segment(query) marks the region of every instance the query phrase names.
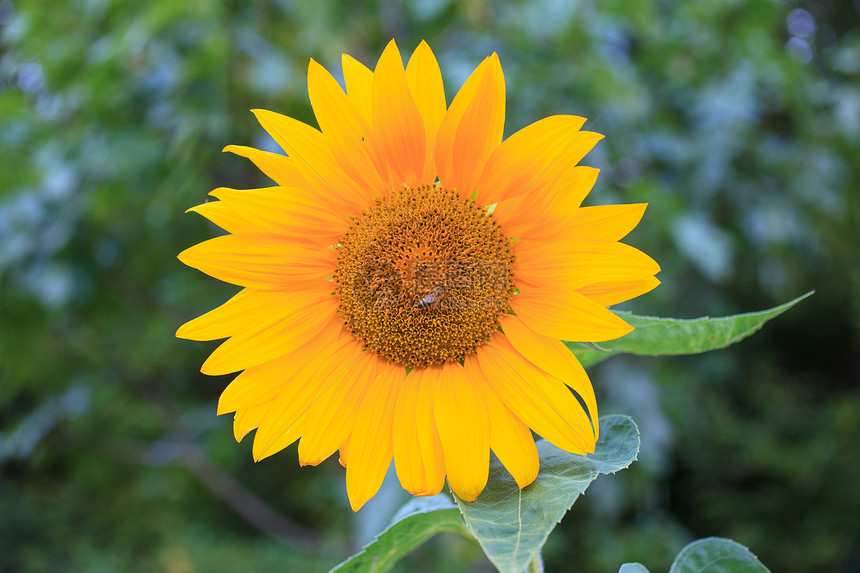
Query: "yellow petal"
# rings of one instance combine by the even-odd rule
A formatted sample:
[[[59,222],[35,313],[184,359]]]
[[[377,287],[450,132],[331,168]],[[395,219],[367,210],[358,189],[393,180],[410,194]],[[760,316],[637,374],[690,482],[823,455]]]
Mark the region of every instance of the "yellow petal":
[[[576,392],[586,405],[589,417],[596,429],[598,413],[596,400],[593,387],[584,369],[570,350],[559,340],[540,335],[526,326],[519,317],[512,315],[502,315],[501,322],[505,335],[517,352],[530,362],[548,374],[560,380]]]
[[[260,291],[246,288],[220,306],[183,325],[176,333],[177,337],[192,340],[215,340],[229,337],[250,325],[269,324],[296,310],[326,296],[325,292],[299,292],[294,294],[278,291]]]
[[[486,403],[490,421],[490,446],[500,461],[514,478],[520,488],[524,488],[533,482],[539,472],[539,456],[530,429],[505,406],[479,370],[476,357],[470,355],[466,360],[466,367],[475,371],[477,375],[473,375]]]
[[[200,371],[208,375],[226,374],[258,365],[293,351],[301,346],[312,337],[318,335],[334,316],[339,303],[336,297],[330,296],[288,315],[275,322],[262,324],[257,327],[244,329],[220,345],[203,364]]]
[[[307,186],[308,182],[302,174],[301,170],[294,160],[280,154],[264,151],[249,147],[236,145],[228,145],[222,151],[230,152],[250,160],[265,174],[279,185],[286,187],[296,187],[303,188]]]
[[[188,209],[186,212],[194,212],[206,218],[206,219],[230,233],[253,233],[258,232],[257,227],[230,208],[219,201],[211,201]]]
[[[239,442],[251,431],[258,427],[265,418],[269,408],[271,405],[271,401],[267,401],[238,411],[234,418],[233,428],[235,441]]]
[[[269,402],[279,395],[284,385],[284,378],[279,374],[257,375],[254,369],[248,369],[237,376],[225,389],[218,401],[217,415],[221,415],[231,412],[239,412]]]
[[[617,339],[634,329],[609,310],[575,291],[567,292],[522,286],[520,293],[510,299],[509,304],[516,314],[533,330],[546,336],[562,340],[586,342],[596,342]]]
[[[362,115],[365,121],[370,124],[372,120],[372,108],[371,110],[373,72],[357,60],[347,54],[342,54],[342,66],[346,87],[347,95],[355,107]]]
[[[292,444],[301,437],[305,429],[306,417],[306,413],[304,412],[289,424],[281,428],[274,438],[264,442],[259,439],[260,432],[259,428],[255,435],[252,450],[252,455],[255,462],[257,462],[276,453],[281,451]],[[271,413],[271,409],[267,414],[267,418],[261,424],[262,427],[269,422],[268,417]],[[265,449],[260,445],[264,443],[266,444]]]
[[[510,411],[537,433],[560,448],[573,453],[584,453],[593,452],[595,440],[591,424],[580,404],[562,382],[547,375],[522,357],[501,333],[496,333],[477,352],[479,366],[489,384]]]
[[[311,405],[331,382],[333,378],[339,377],[340,373],[352,363],[360,349],[358,344],[348,342],[339,344],[329,361],[312,361],[292,377],[284,380],[284,386],[280,393],[273,401],[265,419],[260,425],[255,436],[253,451],[254,459],[258,461],[277,452],[288,444],[282,446],[279,438],[301,421],[303,430],[308,410]],[[295,436],[290,443],[299,437]]]
[[[449,484],[458,497],[466,501],[474,501],[484,488],[488,480],[490,437],[490,423],[486,405],[478,387],[465,368],[456,363],[444,365],[436,376],[434,398],[434,414],[443,449]]]
[[[395,407],[392,430],[393,434],[393,454],[397,476],[403,488],[413,495],[424,493],[427,488],[426,477],[421,459],[421,454],[416,427],[416,409],[418,397],[418,384],[415,376],[409,375],[405,379],[400,389]]]
[[[498,56],[494,53],[479,66],[466,81],[452,102],[439,127],[434,152],[438,174],[443,186],[457,189],[462,196],[471,196],[475,189],[488,157],[500,143],[503,134],[505,111],[505,89],[504,78]]]
[[[567,236],[571,228],[570,219],[576,212],[582,200],[592,189],[599,173],[598,169],[585,166],[577,166],[566,170],[550,181],[544,175],[539,183],[534,184],[529,193],[499,202],[492,215],[503,228],[509,237],[526,238],[537,240],[556,239]]]
[[[330,248],[314,248],[285,239],[277,235],[256,234],[252,235],[227,235],[214,238],[186,249],[178,255],[180,261],[211,276],[228,283],[265,290],[279,289],[294,290],[317,286],[327,292],[332,292],[326,285],[335,268],[336,252]]]
[[[597,282],[618,282],[635,280],[654,275],[660,271],[659,265],[645,253],[626,244],[605,240],[577,239],[557,241],[544,241],[520,239],[513,246],[514,254],[518,257],[513,268],[519,288],[526,284],[566,292]]]
[[[421,181],[426,154],[426,143],[424,121],[408,87],[400,53],[393,39],[382,53],[373,76],[373,132],[374,144],[378,154],[386,159],[390,170],[389,183],[395,190],[403,185],[414,186],[433,181]]]
[[[425,183],[431,183],[435,180],[437,173],[435,168],[434,151],[436,135],[446,111],[446,100],[441,72],[435,56],[426,42],[422,40],[410,58],[406,70],[406,79],[413,98],[423,118],[426,141],[426,155],[423,175],[420,180]]]
[[[363,189],[372,193],[378,189],[384,188],[384,178],[380,177],[382,164],[377,157],[370,140],[372,133],[371,127],[344,92],[339,84],[327,70],[311,58],[308,73],[308,87],[310,99],[314,112],[329,148],[340,166],[349,177],[360,184]]]
[[[372,203],[372,192],[348,176],[339,164],[322,133],[315,129],[293,118],[265,110],[252,110],[263,127],[288,154],[295,161],[303,177],[314,184],[315,188],[326,194],[332,201],[339,200],[348,208],[357,213],[363,207]]]
[[[443,449],[435,418],[434,407],[434,397],[436,389],[437,369],[418,369],[411,372],[410,376],[414,375],[418,377],[418,398],[415,421],[420,451],[428,486],[426,493],[421,495],[436,495],[444,486],[446,471]]]
[[[570,221],[570,237],[579,237],[589,239],[599,239],[611,241],[619,241],[636,227],[644,214],[647,203],[637,204],[611,205],[585,207],[577,209],[572,215]]]
[[[393,424],[393,453],[397,475],[403,488],[413,495],[421,496],[436,495],[441,489],[444,483],[444,469],[442,461],[441,448],[432,414],[432,395],[422,396],[421,389],[423,369],[414,369],[406,378],[402,384],[395,409]],[[427,399],[429,403],[422,403],[422,399]],[[425,388],[433,389],[425,384]]]
[[[651,291],[661,283],[657,278],[648,276],[642,279],[622,282],[596,283],[580,288],[577,292],[603,306],[611,306],[634,298]]]
[[[341,367],[330,376],[330,380],[309,409],[307,424],[307,432],[299,444],[299,461],[301,465],[317,465],[335,452],[351,433],[355,418],[355,413],[368,388],[372,384],[378,373],[378,358],[371,352],[355,352],[341,358]]]
[[[525,200],[533,205],[543,203],[542,208],[528,208],[523,205],[522,197],[503,202],[505,215],[500,214],[499,219],[518,219],[524,226],[516,236],[524,239],[543,240],[595,239],[613,241],[618,241],[628,234],[640,221],[647,204],[612,205],[583,208],[579,206],[582,198],[593,185],[597,178],[598,170],[587,167],[577,167],[576,170],[584,170],[583,175],[589,176],[585,184],[585,190],[577,193],[563,193],[557,189],[551,193],[533,193]],[[571,188],[576,188],[577,184],[570,182]],[[526,211],[521,214],[511,214],[516,211]],[[513,227],[508,227],[508,231],[518,231]],[[507,204],[511,204],[515,208],[509,210]]]
[[[241,190],[220,188],[209,193],[225,203],[257,227],[259,232],[271,232],[325,247],[332,244],[349,228],[350,222],[348,216],[352,211],[342,210],[334,210],[321,203],[312,191],[296,188],[274,187],[261,189]]]
[[[582,117],[566,115],[557,115],[542,119],[516,132],[498,146],[488,159],[478,194],[478,201],[483,204],[492,204],[528,192],[531,187],[564,152],[583,140],[583,135],[579,130],[586,120]],[[568,164],[567,168],[572,168],[574,164]]]
[[[312,338],[294,351],[274,360],[245,370],[234,379],[225,389],[219,398],[217,411],[218,415],[247,408],[274,399],[284,391],[288,381],[298,376],[300,372],[314,361],[325,364],[336,362],[344,351],[344,343],[337,343],[342,324],[338,317],[333,317],[329,324],[324,327],[318,336]]]
[[[389,363],[382,363],[379,377],[369,386],[360,406],[355,413],[354,424],[349,440],[349,459],[346,471],[346,486],[352,510],[357,511],[379,490],[392,459],[392,424],[399,386],[405,376],[405,369]]]
[[[338,461],[342,467],[347,468],[347,462],[349,447],[349,438],[339,447],[339,457]]]
[[[528,191],[517,195],[511,200],[504,201],[494,212],[502,221],[510,210],[523,210],[524,215],[530,213],[534,218],[535,211],[552,214],[557,213],[573,213],[590,191],[593,186],[599,171],[592,168],[574,167],[584,156],[603,136],[595,133],[579,131],[575,141],[553,162],[546,167],[529,185]],[[544,224],[542,215],[532,219],[532,223],[539,227]],[[526,236],[525,232],[510,236]],[[517,217],[517,214],[509,214],[510,217]]]
[[[284,297],[284,293],[274,292],[264,293],[247,288],[241,290],[232,298],[220,306],[182,325],[176,332],[176,337],[188,340],[218,340],[233,335],[249,322],[253,322],[262,317],[271,316],[271,299],[277,301]]]

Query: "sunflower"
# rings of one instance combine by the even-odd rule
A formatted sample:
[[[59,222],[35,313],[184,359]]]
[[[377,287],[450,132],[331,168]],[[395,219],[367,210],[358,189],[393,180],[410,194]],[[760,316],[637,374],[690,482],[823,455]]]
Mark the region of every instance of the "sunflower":
[[[405,66],[394,40],[387,45],[373,71],[346,54],[342,61],[346,90],[317,62],[310,60],[307,86],[319,129],[271,111],[254,110],[261,125],[287,153],[283,155],[236,145],[224,149],[250,160],[277,185],[252,190],[215,189],[213,201],[191,208],[228,232],[187,249],[178,256],[186,265],[243,288],[231,300],[179,328],[176,336],[193,340],[225,339],[200,369],[209,376],[240,372],[220,396],[218,414],[235,412],[234,433],[238,441],[254,429],[253,457],[260,461],[297,441],[300,465],[316,465],[336,452],[346,469],[346,490],[355,511],[376,493],[393,458],[400,484],[413,495],[435,495],[447,481],[459,498],[474,501],[487,483],[491,448],[522,489],[537,477],[539,462],[532,430],[566,452],[593,453],[598,434],[596,397],[586,373],[561,340],[595,342],[621,337],[633,329],[607,307],[654,289],[659,266],[642,252],[619,242],[641,220],[645,204],[580,207],[599,170],[577,164],[602,136],[582,129],[584,118],[568,115],[550,116],[503,138],[505,83],[496,53],[481,62],[447,107],[440,69],[430,48],[422,41]]]

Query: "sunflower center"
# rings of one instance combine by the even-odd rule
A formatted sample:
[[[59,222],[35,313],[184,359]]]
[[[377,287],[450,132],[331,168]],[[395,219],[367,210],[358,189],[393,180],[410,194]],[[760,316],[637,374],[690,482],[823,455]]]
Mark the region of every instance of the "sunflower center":
[[[435,185],[397,191],[362,212],[339,242],[339,255],[334,280],[340,301],[339,309],[346,328],[370,350],[396,363],[416,367],[461,360],[486,341],[491,333],[499,327],[499,316],[507,310],[507,299],[515,290],[511,266],[513,262],[508,239],[491,215],[473,201],[461,199],[456,192]]]

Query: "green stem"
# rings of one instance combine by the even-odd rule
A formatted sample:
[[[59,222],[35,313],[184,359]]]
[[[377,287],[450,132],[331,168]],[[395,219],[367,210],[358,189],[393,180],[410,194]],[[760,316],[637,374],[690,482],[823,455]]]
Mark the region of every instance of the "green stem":
[[[541,555],[540,550],[535,552],[526,569],[526,573],[544,573],[543,561]]]

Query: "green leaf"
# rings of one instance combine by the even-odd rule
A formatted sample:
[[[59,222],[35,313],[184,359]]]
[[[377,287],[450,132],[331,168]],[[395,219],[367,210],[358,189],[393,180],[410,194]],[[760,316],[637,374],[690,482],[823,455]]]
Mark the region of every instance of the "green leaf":
[[[620,568],[618,573],[649,573],[648,569],[640,563],[624,563]]]
[[[432,536],[440,532],[452,532],[471,537],[463,523],[456,505],[443,494],[432,497],[411,499],[394,517],[391,524],[360,552],[332,569],[332,573],[336,571],[341,573],[354,572],[368,572],[381,573],[389,570],[401,559]]]
[[[534,483],[521,490],[496,458],[491,459],[489,483],[477,500],[470,503],[455,498],[468,528],[475,536],[491,562],[503,573],[521,573],[534,556],[540,551],[550,533],[576,500],[599,474],[612,473],[627,467],[636,459],[639,448],[639,433],[636,424],[628,416],[607,416],[600,419],[601,435],[594,454],[583,456],[568,453],[541,439],[537,443],[540,460],[540,471]]]
[[[767,310],[716,318],[704,317],[693,319],[680,319],[640,316],[627,312],[615,312],[636,329],[630,333],[616,340],[598,343],[565,342],[585,367],[590,366],[618,353],[653,356],[695,354],[726,347],[740,341],[756,332],[768,321],[779,315],[815,292],[811,291],[791,301]]]
[[[746,547],[730,539],[711,537],[691,542],[677,556],[670,569],[669,573],[769,573],[769,569],[762,564]]]

